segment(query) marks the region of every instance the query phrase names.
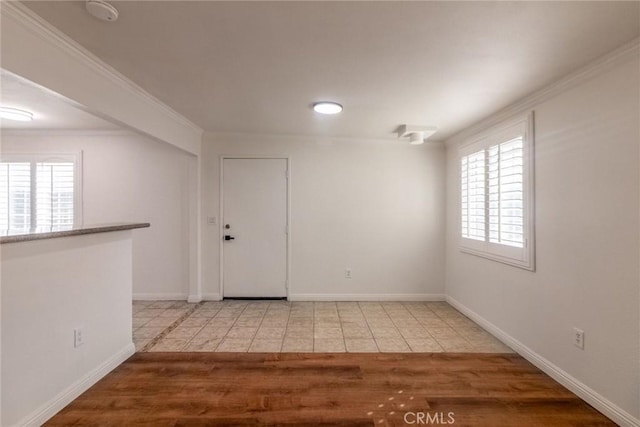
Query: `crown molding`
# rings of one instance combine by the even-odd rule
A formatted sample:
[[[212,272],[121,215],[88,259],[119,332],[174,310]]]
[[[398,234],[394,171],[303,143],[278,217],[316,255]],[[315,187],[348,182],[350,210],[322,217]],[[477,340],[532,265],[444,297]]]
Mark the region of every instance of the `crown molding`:
[[[444,141],[428,139],[424,144],[412,145],[405,141],[401,140],[394,136],[389,138],[369,137],[323,136],[304,134],[284,134],[270,133],[248,132],[212,132],[206,131],[203,135],[203,142],[219,143],[232,142],[248,142],[259,139],[266,142],[275,142],[300,143],[313,144],[323,146],[330,146],[336,144],[383,144],[409,148],[415,150],[423,148],[440,147],[444,145]]]
[[[592,62],[591,63],[543,88],[530,94],[510,105],[480,120],[449,137],[445,142],[446,146],[451,143],[459,142],[476,134],[497,125],[503,121],[523,112],[532,109],[537,105],[585,82],[590,79],[632,59],[637,58],[640,53],[640,38],[636,38]]]
[[[63,136],[136,136],[144,138],[152,138],[135,131],[123,128],[124,129],[74,129],[70,128],[66,129],[60,128],[50,129],[40,128],[36,129],[2,128],[0,132],[1,137],[11,136],[14,137],[50,136],[56,137]]]
[[[202,134],[204,130],[174,110],[122,74],[45,20],[23,4],[17,1],[1,1],[0,6],[0,12],[2,16],[12,19],[37,36],[47,41],[65,53],[73,57],[87,66],[93,71],[113,82],[119,87],[143,101],[155,109],[160,111],[175,121],[195,132]]]

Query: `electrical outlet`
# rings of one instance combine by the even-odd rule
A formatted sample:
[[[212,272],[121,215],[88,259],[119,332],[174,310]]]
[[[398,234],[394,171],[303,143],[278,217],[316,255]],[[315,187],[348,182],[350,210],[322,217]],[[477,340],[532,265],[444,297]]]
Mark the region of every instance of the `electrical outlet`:
[[[351,269],[347,268],[349,269],[345,269],[345,278],[350,279],[352,278],[352,273]]]
[[[74,330],[74,347],[78,347],[84,344],[83,329],[81,328],[77,328],[75,329]]]
[[[573,333],[573,341],[575,346],[581,349],[584,349],[584,331],[578,328],[573,327]]]

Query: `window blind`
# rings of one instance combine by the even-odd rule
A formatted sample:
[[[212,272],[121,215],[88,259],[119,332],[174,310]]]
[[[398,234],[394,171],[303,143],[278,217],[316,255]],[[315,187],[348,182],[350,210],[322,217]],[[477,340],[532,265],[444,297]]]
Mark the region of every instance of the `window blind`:
[[[74,219],[74,163],[37,163],[36,168],[36,219],[38,227],[59,227],[72,226]]]
[[[462,185],[461,189],[462,199],[462,236],[467,238],[484,241],[486,237],[485,208],[485,155],[484,151],[480,151],[461,158],[461,177]]]
[[[28,229],[31,225],[31,164],[27,162],[5,163],[0,163],[0,229]]]
[[[488,161],[488,204],[489,242],[523,248],[524,244],[524,196],[523,187],[524,183],[523,166],[523,138],[520,136],[509,141],[489,147],[487,151]]]
[[[35,160],[28,162],[0,162],[0,229],[5,230],[17,229],[21,230],[40,227],[69,227],[74,224],[75,200],[75,162],[39,162]]]
[[[535,270],[534,199],[534,145],[533,112],[480,132],[460,146],[461,235],[460,242],[461,251],[530,270]]]
[[[488,241],[517,247],[524,247],[524,196],[523,187],[524,183],[523,164],[523,139],[521,136],[500,144],[491,146],[487,149],[462,157],[461,162],[461,193],[462,237],[477,240],[486,241],[488,227]]]

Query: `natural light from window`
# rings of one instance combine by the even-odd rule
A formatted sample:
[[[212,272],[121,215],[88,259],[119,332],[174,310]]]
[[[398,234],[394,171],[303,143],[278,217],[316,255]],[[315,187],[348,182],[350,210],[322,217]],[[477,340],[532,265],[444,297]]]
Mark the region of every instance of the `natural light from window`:
[[[73,226],[75,218],[76,180],[75,171],[76,167],[74,161],[6,161],[0,162],[0,230],[23,230],[41,228],[67,228]]]
[[[531,269],[533,263],[531,210],[533,205],[532,172],[532,115],[515,123],[481,135],[471,143],[464,145],[460,150],[461,238],[461,247],[463,251]]]

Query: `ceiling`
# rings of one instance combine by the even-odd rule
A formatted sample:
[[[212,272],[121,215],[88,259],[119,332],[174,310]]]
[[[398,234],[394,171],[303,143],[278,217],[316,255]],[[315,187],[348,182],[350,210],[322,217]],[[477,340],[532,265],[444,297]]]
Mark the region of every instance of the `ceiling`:
[[[31,82],[6,71],[0,69],[0,85],[1,89],[0,96],[2,106],[16,108],[29,111],[35,116],[31,122],[23,122],[0,119],[0,128],[5,129],[28,129],[49,130],[53,129],[76,130],[88,129],[97,130],[108,130],[120,128],[79,108],[70,101]]]
[[[28,1],[27,6],[169,106],[207,131],[389,138],[399,124],[434,125],[440,129],[433,138],[441,140],[639,36],[640,32],[640,2],[315,2],[111,1],[121,14],[116,23],[101,22],[86,13],[83,1]],[[343,114],[322,118],[309,108],[317,100],[333,100],[344,104]]]

